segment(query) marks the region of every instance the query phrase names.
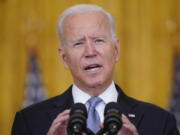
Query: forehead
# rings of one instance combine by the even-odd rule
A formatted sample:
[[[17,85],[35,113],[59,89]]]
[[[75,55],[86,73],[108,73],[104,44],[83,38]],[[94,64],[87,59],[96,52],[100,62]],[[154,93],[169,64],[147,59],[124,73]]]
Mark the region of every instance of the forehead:
[[[69,38],[71,39],[76,37],[77,36],[98,36],[96,35],[106,36],[110,34],[110,30],[109,23],[107,17],[107,16],[100,12],[90,12],[86,13],[81,13],[69,15],[65,20],[64,23],[64,34],[65,38]]]

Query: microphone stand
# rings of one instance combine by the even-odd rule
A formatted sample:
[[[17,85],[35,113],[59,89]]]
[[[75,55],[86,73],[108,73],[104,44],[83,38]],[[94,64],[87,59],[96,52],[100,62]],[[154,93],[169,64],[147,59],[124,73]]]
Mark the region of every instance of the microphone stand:
[[[104,135],[105,133],[104,128],[103,128],[99,130],[96,135]]]
[[[73,134],[76,135],[85,135],[82,133],[85,133],[87,135],[117,135],[112,133],[111,133],[106,130],[103,128],[98,131],[97,134],[96,134],[89,129],[87,128],[83,131],[85,132],[77,133]]]
[[[85,133],[88,135],[96,135],[88,128],[86,128]]]
[[[109,131],[104,130],[104,128],[100,129],[97,133],[98,134],[93,133],[90,129],[86,128],[87,129],[83,132],[86,133],[88,135],[113,135],[108,132]]]
[[[96,135],[112,135],[110,134],[109,133],[109,132],[105,130],[103,129],[105,128],[103,128],[99,130]]]

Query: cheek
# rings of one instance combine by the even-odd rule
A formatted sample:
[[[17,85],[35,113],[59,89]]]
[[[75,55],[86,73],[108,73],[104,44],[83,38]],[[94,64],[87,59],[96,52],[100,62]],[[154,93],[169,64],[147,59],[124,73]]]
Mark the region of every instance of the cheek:
[[[77,72],[75,71],[79,69],[81,65],[82,51],[81,49],[78,50],[74,48],[66,48],[65,52],[64,50],[63,52],[61,56],[62,56],[61,58],[63,59],[63,63],[65,67],[66,68],[72,71],[73,72]]]
[[[105,59],[107,62],[108,63],[114,63],[117,59],[117,52],[113,49],[115,48],[111,48],[107,50],[104,54]],[[110,50],[110,51],[109,52],[109,50]]]
[[[81,62],[80,57],[77,52],[77,55],[70,55],[68,59],[68,62],[69,68],[74,69],[76,68],[76,70],[79,66],[80,68],[80,60]]]

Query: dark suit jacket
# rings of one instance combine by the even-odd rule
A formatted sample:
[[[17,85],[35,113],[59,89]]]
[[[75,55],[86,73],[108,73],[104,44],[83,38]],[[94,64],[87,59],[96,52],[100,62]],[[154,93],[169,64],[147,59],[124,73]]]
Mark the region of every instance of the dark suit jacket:
[[[50,127],[52,122],[56,117],[59,113],[63,112],[66,109],[70,109],[73,104],[72,91],[72,87],[70,87],[66,92],[61,95],[52,98],[37,104],[33,105],[22,110],[16,113],[15,119],[13,125],[12,131],[12,135],[46,135]],[[127,117],[130,113],[135,115],[135,117],[129,117],[130,121],[135,125],[139,133],[139,135],[179,135],[178,130],[177,132],[176,122],[174,116],[169,113],[166,111],[154,105],[136,100],[125,95],[122,91],[118,86],[116,86],[119,95],[118,97],[118,101],[120,105],[122,113],[124,113]]]

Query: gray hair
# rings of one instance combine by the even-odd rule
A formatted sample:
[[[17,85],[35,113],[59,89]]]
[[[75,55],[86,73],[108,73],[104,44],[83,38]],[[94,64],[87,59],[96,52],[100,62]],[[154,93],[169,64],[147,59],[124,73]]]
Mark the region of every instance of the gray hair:
[[[111,37],[114,42],[116,40],[115,25],[113,16],[108,12],[102,8],[96,5],[86,4],[79,4],[74,6],[73,6],[65,10],[61,15],[58,21],[57,30],[62,46],[64,45],[64,36],[63,27],[65,19],[69,16],[73,14],[83,13],[94,12],[100,12],[106,16],[108,20],[110,28],[111,36],[113,37]]]

